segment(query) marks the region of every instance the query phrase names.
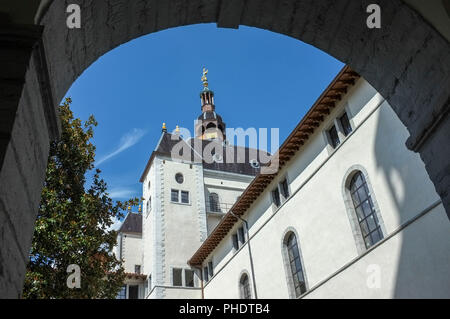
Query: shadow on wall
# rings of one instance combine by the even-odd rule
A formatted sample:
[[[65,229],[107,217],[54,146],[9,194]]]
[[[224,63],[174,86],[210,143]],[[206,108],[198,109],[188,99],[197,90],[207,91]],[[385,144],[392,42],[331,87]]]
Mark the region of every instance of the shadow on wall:
[[[377,178],[383,178],[388,186],[387,195],[383,200],[379,200],[381,214],[389,215],[389,210],[397,212],[398,216],[393,216],[390,225],[386,225],[388,234],[390,234],[425,210],[431,205],[439,200],[432,183],[418,154],[408,150],[404,144],[409,134],[390,106],[386,102],[379,108],[374,148],[377,171]],[[448,237],[449,222],[442,205],[438,207],[421,217],[402,230],[400,244],[397,251],[397,255],[389,256],[397,265],[395,280],[392,284],[392,298],[448,298],[450,294],[450,279],[448,268],[450,263]],[[375,196],[382,195],[374,189]],[[399,129],[400,124],[404,129]],[[380,275],[383,276],[383,268]]]

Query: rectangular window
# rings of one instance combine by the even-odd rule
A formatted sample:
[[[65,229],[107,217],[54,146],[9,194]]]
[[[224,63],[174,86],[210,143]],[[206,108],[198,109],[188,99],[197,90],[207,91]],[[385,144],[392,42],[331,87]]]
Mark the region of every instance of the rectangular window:
[[[190,269],[185,269],[185,286],[188,287],[194,287],[194,271]]]
[[[211,277],[214,275],[213,268],[213,264],[211,260],[209,263],[208,261],[208,271]]]
[[[182,286],[182,269],[177,268],[173,268],[173,286]]]
[[[171,192],[171,201],[174,202],[179,202],[179,191],[174,189],[172,189]]]
[[[340,142],[337,131],[336,126],[333,125],[329,130],[328,133],[330,140],[330,142],[333,148],[336,148],[340,143]]]
[[[238,230],[238,237],[240,244],[241,247],[245,242],[245,236],[244,229],[243,227],[239,227]]]
[[[239,248],[238,235],[236,234],[234,234],[232,235],[233,247],[236,250],[240,249]]]
[[[344,135],[347,136],[352,132],[352,128],[350,123],[349,120],[347,113],[345,113],[339,118],[343,131]]]
[[[189,203],[189,192],[187,191],[181,191],[181,202],[184,203]]]
[[[141,265],[135,265],[135,272],[136,274],[140,274],[141,272]]]
[[[203,270],[203,277],[205,282],[208,282],[209,278],[208,273],[208,267],[204,267]]]
[[[281,205],[280,197],[280,194],[278,188],[279,187],[275,188],[272,192],[272,198],[273,202],[277,208],[278,207]]]
[[[280,188],[283,196],[285,200],[286,199],[289,197],[289,189],[287,179],[284,179],[280,184]]]
[[[127,286],[125,285],[123,286],[122,287],[117,296],[116,299],[126,299],[126,294]]]
[[[129,294],[128,299],[138,299],[139,297],[139,286],[137,285],[130,285],[129,288]]]

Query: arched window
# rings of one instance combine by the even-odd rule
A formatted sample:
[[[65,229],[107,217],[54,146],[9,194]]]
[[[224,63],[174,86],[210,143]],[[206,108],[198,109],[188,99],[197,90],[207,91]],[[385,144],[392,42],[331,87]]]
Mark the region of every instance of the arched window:
[[[251,293],[249,279],[248,275],[245,273],[241,276],[240,283],[240,287],[241,299],[251,299]]]
[[[209,201],[210,211],[213,212],[220,212],[219,201],[219,197],[217,193],[210,193],[209,196]]]
[[[289,276],[289,280],[294,296],[298,297],[307,291],[306,283],[300,253],[298,246],[297,239],[293,232],[289,232],[285,238],[284,244],[284,248],[286,251],[288,267],[290,272]]]
[[[378,242],[383,239],[383,233],[381,229],[379,220],[377,216],[373,200],[366,181],[361,171],[357,171],[353,176],[349,184],[349,189],[356,214],[357,219],[366,248],[369,248]]]

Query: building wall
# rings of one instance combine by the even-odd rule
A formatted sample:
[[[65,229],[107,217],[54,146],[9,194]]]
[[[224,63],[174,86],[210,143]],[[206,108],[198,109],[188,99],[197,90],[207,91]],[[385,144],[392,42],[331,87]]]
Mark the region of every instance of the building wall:
[[[149,298],[170,298],[178,293],[173,292],[178,288],[165,288],[172,286],[172,268],[190,268],[186,262],[188,258],[200,244],[206,235],[206,216],[204,212],[204,203],[202,207],[198,204],[204,202],[204,190],[197,191],[198,185],[203,185],[199,167],[195,164],[174,162],[167,158],[156,157],[149,171],[148,177],[153,185],[150,189],[152,196],[152,208],[148,217],[144,217],[144,228],[145,246],[150,248],[152,258],[148,258],[153,269],[147,275],[152,275],[152,286],[148,290],[152,292]],[[189,204],[175,203],[171,202],[171,189],[189,191]],[[177,173],[183,174],[184,180],[180,185],[174,178]],[[146,189],[147,177],[144,182],[144,199],[148,198]],[[194,293],[185,289],[180,290],[190,295],[200,292],[196,289]]]
[[[447,267],[450,256],[449,242],[443,239],[450,229],[450,224],[432,184],[418,155],[407,150],[405,146],[408,132],[387,103],[368,83],[360,79],[296,156],[292,159],[249,210],[244,217],[250,224],[251,247],[255,270],[254,274],[259,298],[286,298],[290,297],[282,251],[283,236],[291,229],[296,233],[306,275],[307,287],[316,289],[307,297],[368,297],[387,298],[391,297],[446,296],[450,295],[450,272]],[[345,180],[353,169],[361,169],[367,174],[382,221],[384,236],[394,235],[365,254],[358,250],[345,202]],[[207,259],[213,261],[216,275],[205,287],[205,298],[238,298],[238,280],[243,270],[249,271],[247,245],[236,253],[233,250],[230,236],[236,230],[237,225]],[[353,131],[335,151],[328,145],[326,136],[323,132],[345,110],[352,119]],[[271,203],[270,192],[285,175],[290,183],[291,197],[277,210]],[[369,289],[366,284],[368,274],[366,270],[369,265],[378,265],[381,270],[381,289]],[[434,205],[438,205],[422,217],[412,222],[414,218]],[[416,234],[425,233],[426,239],[420,245]],[[426,274],[434,280],[416,279]],[[330,280],[329,277],[336,272],[340,272]],[[326,284],[320,285],[326,279]]]
[[[135,265],[141,265],[141,270],[143,263],[143,253],[142,236],[139,234],[124,233],[122,236],[122,257],[124,260],[124,266],[125,272],[130,273],[135,273]]]
[[[165,233],[166,269],[165,284],[172,284],[168,280],[171,275],[170,267],[180,267],[184,268],[188,267],[187,262],[189,258],[201,244],[201,238],[199,221],[198,216],[198,195],[195,191],[197,183],[199,182],[196,178],[196,165],[187,164],[174,162],[166,160],[164,166],[164,173],[165,191],[164,195],[165,207],[165,225],[164,223]],[[189,191],[190,204],[175,203],[171,202],[171,189],[175,189]],[[182,173],[184,177],[183,183],[179,184],[175,179],[176,173]]]
[[[207,217],[207,226],[208,236],[220,221],[224,214],[228,212],[228,211],[249,184],[253,180],[254,176],[249,176],[224,172],[204,170],[205,197],[207,206],[209,203],[209,197],[210,193],[216,193],[219,197],[219,203],[220,213],[212,213],[209,206],[206,207]]]
[[[143,216],[142,220],[143,220],[142,230],[144,253],[143,251],[144,259],[144,265],[143,272],[146,274],[150,274],[152,270],[150,265],[151,265],[153,251],[153,247],[151,244],[151,240],[153,237],[153,225],[152,220],[154,217],[154,212],[155,190],[155,179],[154,166],[152,165],[143,183],[143,193],[142,191],[143,203],[142,211]],[[150,205],[148,205],[148,202],[151,197]]]
[[[249,183],[253,177],[212,171],[204,173],[202,165],[188,162],[178,162],[166,157],[156,156],[143,183],[143,236],[144,258],[144,272],[147,276],[151,276],[151,283],[146,298],[201,298],[199,271],[195,270],[195,288],[181,287],[173,287],[172,268],[190,269],[186,262],[207,237],[208,222],[219,223],[221,216],[207,216],[205,205],[206,197],[209,189],[219,194],[219,200],[235,201]],[[189,204],[171,202],[171,189],[189,191]],[[151,209],[147,215],[147,203],[149,196],[153,197]],[[183,177],[183,183],[178,183],[175,179],[176,173],[181,173]],[[150,180],[150,188],[147,186]]]

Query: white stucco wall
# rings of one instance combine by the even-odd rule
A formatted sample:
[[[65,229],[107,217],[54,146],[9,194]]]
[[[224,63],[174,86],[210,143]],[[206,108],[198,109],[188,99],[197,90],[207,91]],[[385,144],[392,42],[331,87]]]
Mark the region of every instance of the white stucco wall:
[[[207,224],[208,236],[220,221],[223,216],[232,206],[236,202],[238,198],[254,178],[254,176],[249,176],[224,172],[216,171],[204,170],[205,199],[206,199]],[[211,212],[209,205],[210,200],[209,197],[210,193],[216,193],[219,197],[219,203],[220,213]]]
[[[142,236],[135,234],[126,233],[122,235],[122,256],[124,260],[124,266],[125,272],[130,273],[135,273],[135,265],[141,265],[141,270],[143,263]]]
[[[153,164],[149,170],[145,178],[142,186],[143,190],[143,194],[142,197],[144,198],[142,211],[143,219],[142,217],[143,257],[143,265],[142,272],[148,276],[152,274],[154,248],[152,244],[154,236],[154,223],[153,221],[155,217],[153,208],[155,205],[156,196],[155,189],[156,178],[155,177],[155,168]],[[148,210],[147,202],[151,197],[151,204]]]
[[[328,283],[321,286],[306,296],[311,298],[318,297],[356,296],[384,298],[408,296],[413,297],[450,296],[449,246],[447,241],[450,225],[440,205],[360,258],[352,231],[343,194],[344,180],[351,167],[362,167],[367,174],[383,220],[384,238],[392,234],[439,199],[418,155],[407,150],[404,144],[408,136],[408,132],[387,103],[368,83],[360,79],[296,156],[292,159],[255,203],[250,208],[245,216],[250,225],[251,246],[255,270],[254,274],[259,298],[289,298],[289,292],[285,268],[282,256],[282,244],[283,236],[289,228],[297,232],[308,289],[314,288],[326,279]],[[246,245],[237,254],[232,251],[231,238],[236,226],[205,261],[214,260],[215,276],[205,287],[205,298],[239,298],[238,281],[241,273],[244,269],[250,272]],[[345,110],[351,118],[354,132],[335,150],[329,147],[323,131],[329,128],[331,122]],[[270,191],[287,175],[292,196],[277,211],[271,204]],[[369,264],[379,264],[382,270],[382,289],[370,290],[365,283],[366,269]],[[356,259],[356,263],[330,280],[330,276]],[[425,242],[417,243],[422,235],[427,237]],[[421,276],[426,279],[414,280]]]

